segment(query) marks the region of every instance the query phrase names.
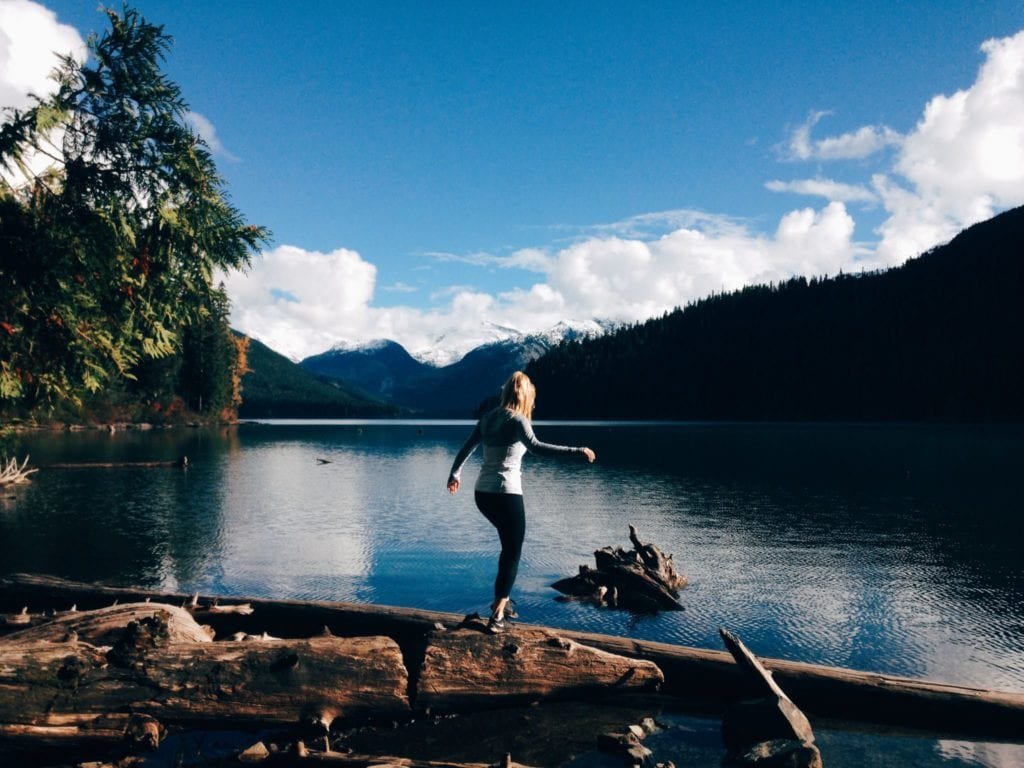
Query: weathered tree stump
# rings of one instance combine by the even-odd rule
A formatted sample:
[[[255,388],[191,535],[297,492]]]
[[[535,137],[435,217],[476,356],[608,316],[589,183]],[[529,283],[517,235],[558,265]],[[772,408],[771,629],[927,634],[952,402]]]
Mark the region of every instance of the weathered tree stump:
[[[656,690],[664,680],[661,670],[652,662],[628,658],[596,649],[564,638],[545,630],[516,627],[498,635],[489,635],[473,629],[436,631],[429,636],[424,660],[419,673],[416,704],[434,711],[458,711],[484,706],[493,707],[548,698],[579,698],[625,691]]]
[[[679,600],[679,590],[686,586],[687,579],[675,571],[671,555],[666,556],[654,545],[641,542],[634,527],[630,525],[629,530],[634,549],[629,551],[619,548],[606,547],[594,552],[596,568],[581,565],[579,574],[552,584],[553,588],[570,596],[591,599],[601,604],[647,612],[666,610],[684,610]]]

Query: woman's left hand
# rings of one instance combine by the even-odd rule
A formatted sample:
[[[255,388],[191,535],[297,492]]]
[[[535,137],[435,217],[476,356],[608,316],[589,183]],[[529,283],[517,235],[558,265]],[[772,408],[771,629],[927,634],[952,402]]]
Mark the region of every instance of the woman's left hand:
[[[596,455],[594,451],[588,447],[583,447],[582,450],[583,454],[587,457],[588,462],[592,463],[596,460]]]

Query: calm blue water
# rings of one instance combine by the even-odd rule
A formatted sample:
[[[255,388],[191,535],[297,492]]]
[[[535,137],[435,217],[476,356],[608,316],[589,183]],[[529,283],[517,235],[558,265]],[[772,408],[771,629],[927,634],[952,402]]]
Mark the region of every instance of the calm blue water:
[[[515,596],[525,621],[721,649],[718,627],[730,628],[757,654],[1024,692],[1024,571],[1020,554],[1024,500],[1024,427],[984,426],[729,424],[539,424],[536,431],[543,441],[590,445],[599,455],[593,466],[576,457],[526,457],[527,538]],[[466,466],[463,491],[451,498],[444,487],[451,459],[472,426],[469,422],[282,422],[216,430],[25,435],[18,452],[42,468],[30,486],[4,494],[0,509],[0,572],[43,572],[78,580],[137,584],[192,592],[372,602],[460,612],[487,608],[498,548],[493,530],[474,508],[471,489],[479,456]],[[558,600],[549,584],[593,562],[593,550],[610,544],[628,547],[629,524],[673,556],[691,584],[681,595],[686,611],[645,617]],[[186,454],[191,462],[187,469],[47,469],[54,462],[176,459]],[[1003,765],[975,756],[943,757],[943,763]]]

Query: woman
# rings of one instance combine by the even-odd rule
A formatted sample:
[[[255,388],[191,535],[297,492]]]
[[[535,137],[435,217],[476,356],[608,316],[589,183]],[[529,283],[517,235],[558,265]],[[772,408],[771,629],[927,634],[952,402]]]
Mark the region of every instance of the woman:
[[[578,453],[593,463],[596,454],[588,447],[571,447],[548,444],[538,441],[530,423],[535,401],[535,388],[527,376],[517,370],[502,387],[500,406],[484,414],[454,460],[447,483],[447,490],[454,495],[459,489],[462,466],[478,444],[483,443],[483,457],[481,469],[475,485],[475,501],[479,510],[498,531],[501,547],[488,630],[493,633],[503,632],[506,626],[505,619],[515,615],[509,607],[509,596],[517,574],[525,530],[525,516],[521,480],[521,460],[526,451],[545,454]]]

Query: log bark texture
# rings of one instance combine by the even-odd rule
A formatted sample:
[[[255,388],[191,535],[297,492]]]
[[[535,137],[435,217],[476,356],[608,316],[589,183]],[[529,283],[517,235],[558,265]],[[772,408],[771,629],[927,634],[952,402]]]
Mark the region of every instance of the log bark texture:
[[[418,678],[416,705],[436,711],[456,711],[481,706],[491,707],[550,698],[568,698],[628,691],[656,691],[665,678],[653,662],[628,658],[586,646],[548,630],[517,627],[499,635],[490,635],[475,629],[436,631],[429,636],[424,659]]]
[[[762,658],[761,662],[804,711],[818,716],[972,737],[1018,738],[1024,731],[1024,692],[1000,691],[787,660]],[[388,635],[404,643],[417,643],[437,625],[454,628],[464,621],[464,615],[417,609],[343,602],[249,599],[255,614],[204,617],[223,637],[240,630],[254,635],[266,631],[282,637],[318,634],[327,626],[334,635]],[[731,700],[751,696],[752,687],[727,651],[680,646],[661,642],[559,629],[559,635],[602,650],[655,662],[666,676],[662,692],[683,698],[691,705],[717,711]],[[162,600],[176,604],[188,602],[192,596],[133,587],[113,587],[72,582],[49,576],[19,574],[0,578],[0,611],[15,612],[27,605],[34,612],[77,604],[80,608],[108,606],[112,601]],[[201,602],[212,603],[213,597],[203,597]],[[221,597],[221,604],[233,602]]]
[[[269,758],[265,765],[274,768],[285,768],[318,765],[337,766],[345,768],[531,768],[513,760],[503,760],[487,763],[421,759],[393,756],[379,756],[330,752],[309,751],[302,756],[292,753],[278,753]]]
[[[385,637],[347,638],[324,637],[302,640],[260,642],[176,643],[113,659],[113,651],[77,641],[59,643],[37,640],[0,643],[0,722],[10,726],[85,728],[111,712],[145,713],[165,722],[204,724],[296,723],[326,718],[397,714],[408,710],[407,674],[398,645]]]
[[[14,632],[0,639],[0,647],[6,643],[42,641],[63,642],[74,636],[77,640],[98,646],[113,645],[122,639],[126,628],[132,622],[143,622],[155,618],[163,622],[166,633],[163,639],[165,643],[184,642],[196,642],[203,643],[212,641],[212,630],[199,624],[187,610],[167,604],[141,602],[116,605],[88,611],[68,611],[58,614],[51,619],[27,629]]]

